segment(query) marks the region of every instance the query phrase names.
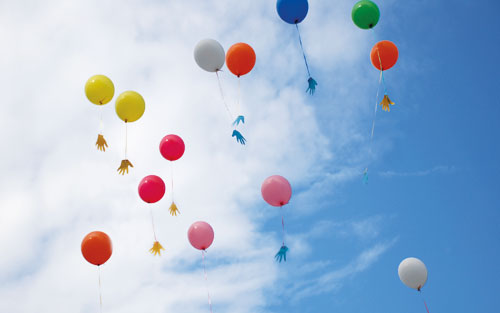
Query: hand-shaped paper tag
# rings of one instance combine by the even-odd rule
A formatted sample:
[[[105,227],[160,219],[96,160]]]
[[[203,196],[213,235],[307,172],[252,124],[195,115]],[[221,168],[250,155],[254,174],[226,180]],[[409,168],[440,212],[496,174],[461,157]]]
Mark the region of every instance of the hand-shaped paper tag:
[[[381,106],[382,104],[382,109],[385,111],[390,112],[390,105],[394,105],[394,102],[391,101],[388,95],[385,95],[383,99],[380,104]]]
[[[129,160],[126,159],[121,161],[121,165],[120,166],[117,170],[119,174],[124,175],[126,171],[127,175],[129,171],[128,166],[133,167]]]
[[[95,145],[99,151],[103,151],[103,153],[108,146],[106,141],[102,134],[98,134],[98,137]]]

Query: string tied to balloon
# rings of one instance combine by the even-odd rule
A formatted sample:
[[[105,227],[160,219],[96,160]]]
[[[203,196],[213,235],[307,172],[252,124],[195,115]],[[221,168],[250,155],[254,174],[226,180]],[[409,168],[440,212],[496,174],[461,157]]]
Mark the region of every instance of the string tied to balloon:
[[[98,283],[99,289],[98,287],[99,291],[99,302],[100,312],[102,313],[102,300],[101,283],[101,278],[100,269],[100,265],[97,266],[98,270]]]
[[[154,243],[152,248],[150,249],[149,250],[150,253],[156,256],[157,255],[161,256],[161,252],[163,249],[163,251],[165,250],[158,240],[157,239],[155,230],[154,219],[152,209],[150,209],[151,218],[153,234],[154,236]]]
[[[427,312],[428,313],[430,313],[428,307],[428,306],[423,295],[422,296],[421,287],[420,285],[418,288],[418,291],[421,297]]]
[[[308,87],[305,91],[311,95],[313,95],[315,91],[318,84],[315,79],[312,78],[307,60],[301,37],[301,35],[299,29],[298,22],[295,23],[295,24],[297,31],[300,45],[307,72],[308,76],[308,81],[307,79],[308,85]]]
[[[245,123],[245,119],[243,115],[238,115],[234,121],[233,120],[233,115],[230,110],[225,99],[219,75],[218,76],[218,71],[216,71],[220,93],[225,107],[229,117],[232,122],[231,126],[233,127],[232,137],[236,137],[237,142],[243,144],[241,145],[245,145],[246,141],[246,140],[242,134],[237,129],[237,128],[240,123],[244,124]],[[240,83],[239,76],[238,78],[238,106],[239,104],[239,95]]]
[[[161,154],[165,159],[169,161],[170,169],[171,193],[172,195],[171,200],[171,204],[169,208],[169,213],[173,216],[177,216],[180,212],[174,200],[174,190],[173,167],[173,162],[181,158],[185,150],[185,146],[184,142],[180,136],[172,134],[170,134],[163,137],[160,143],[159,148]]]
[[[235,137],[236,141],[242,145],[245,145],[247,140],[238,129],[238,126],[245,123],[245,118],[242,112],[241,105],[242,101],[241,96],[241,76],[248,74],[253,68],[256,62],[256,54],[252,47],[245,43],[241,42],[232,45],[228,50],[226,56],[226,64],[229,70],[237,77],[238,81],[237,110],[238,113],[232,124],[233,129],[231,137]]]
[[[103,75],[94,75],[88,79],[85,85],[85,93],[89,101],[94,104],[99,106],[99,130],[97,138],[95,145],[98,150],[104,152],[108,146],[108,145],[103,135],[103,129],[102,106],[106,104],[111,101],[114,95],[114,85],[111,80],[107,77]]]
[[[286,261],[286,256],[289,249],[285,244],[285,228],[283,206],[289,203],[292,193],[291,186],[287,179],[282,176],[278,175],[274,175],[265,179],[261,187],[261,193],[263,198],[266,202],[272,206],[280,208],[282,229],[282,244],[279,250],[275,256],[275,260],[278,262]]]
[[[370,53],[371,64],[378,70],[380,71],[379,80],[375,101],[375,105],[370,138],[369,151],[372,152],[372,145],[374,134],[376,117],[378,105],[381,105],[383,110],[389,112],[390,110],[390,106],[395,104],[389,97],[385,81],[384,72],[385,71],[393,67],[396,63],[398,59],[398,50],[395,44],[389,41],[385,40],[376,43],[373,47]],[[374,20],[378,21],[378,7],[369,1],[360,1],[361,6],[368,6],[373,12]],[[363,175],[363,182],[366,184],[368,180],[368,168],[365,168]],[[380,104],[379,101],[380,86],[383,85],[384,96]],[[354,10],[353,12],[353,20],[354,18]]]
[[[97,266],[98,278],[99,304],[100,312],[102,313],[102,302],[101,281],[100,266],[106,262],[111,257],[112,253],[112,244],[111,240],[107,234],[103,232],[99,231],[93,231],[85,236],[81,244],[81,251],[84,258],[90,263]]]
[[[138,188],[138,192],[141,199],[145,202],[149,204],[155,203],[159,201],[163,198],[166,189],[164,181],[158,176],[154,175],[150,175],[143,178],[140,182]],[[148,250],[152,254],[161,256],[161,251],[165,250],[157,239],[152,208],[150,208],[151,223],[153,232],[154,242],[152,248]]]
[[[205,260],[205,256],[206,250],[202,250],[202,260],[204,275],[205,282],[207,293],[208,301],[210,312],[210,313],[214,312],[212,310],[212,302],[209,290],[208,283],[208,277],[206,269]]]
[[[282,225],[282,246],[281,246],[279,251],[277,252],[275,256],[275,260],[280,263],[283,261],[286,262],[286,255],[289,249],[285,244],[285,231],[284,216],[282,211],[283,209],[283,204],[281,204],[280,209],[280,210],[282,213],[282,219],[281,217]]]
[[[115,110],[118,116],[125,124],[125,157],[122,161],[117,171],[120,175],[128,174],[129,170],[129,167],[134,167],[127,157],[128,141],[128,124],[136,121],[141,118],[144,113],[145,109],[145,102],[143,97],[138,93],[134,91],[125,91],[118,96],[115,103]]]
[[[210,313],[212,313],[212,302],[209,291],[208,284],[208,280],[205,262],[205,256],[206,250],[210,247],[213,242],[214,238],[214,232],[212,227],[207,222],[199,221],[192,224],[188,230],[188,239],[191,245],[196,249],[201,250],[202,254],[202,260],[205,282],[206,287],[207,291],[208,301]]]

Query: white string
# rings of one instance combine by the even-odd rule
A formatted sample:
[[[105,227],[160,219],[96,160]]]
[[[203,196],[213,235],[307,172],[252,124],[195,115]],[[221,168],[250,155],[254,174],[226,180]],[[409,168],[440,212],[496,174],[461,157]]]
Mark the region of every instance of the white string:
[[[97,268],[98,266],[98,273],[99,289],[99,294],[100,308],[100,312],[102,313],[102,302],[101,285],[100,270],[100,266],[98,264]]]

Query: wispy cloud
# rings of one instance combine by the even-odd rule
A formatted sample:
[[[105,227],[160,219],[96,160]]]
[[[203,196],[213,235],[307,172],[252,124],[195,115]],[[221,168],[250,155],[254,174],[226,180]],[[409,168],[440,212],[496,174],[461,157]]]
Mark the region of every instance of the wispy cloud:
[[[414,177],[422,176],[426,176],[435,173],[447,173],[455,171],[455,167],[453,166],[444,166],[440,165],[442,166],[436,166],[432,168],[424,170],[416,171],[401,172],[393,171],[389,171],[379,172],[379,175],[383,177],[405,177],[416,176]]]
[[[333,270],[327,271],[320,275],[312,279],[307,280],[299,280],[300,282],[295,284],[288,292],[289,294],[293,294],[293,299],[297,301],[306,297],[327,293],[332,291],[341,287],[344,281],[370,268],[380,257],[383,254],[397,242],[397,237],[388,242],[380,242],[369,248],[363,251],[354,259],[349,263],[342,267]],[[331,268],[330,263],[329,266],[324,268]]]

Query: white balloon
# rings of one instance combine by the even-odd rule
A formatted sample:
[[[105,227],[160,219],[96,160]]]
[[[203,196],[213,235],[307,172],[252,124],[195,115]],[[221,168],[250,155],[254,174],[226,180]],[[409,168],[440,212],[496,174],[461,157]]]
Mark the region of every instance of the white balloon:
[[[194,50],[194,57],[197,64],[203,69],[209,72],[215,72],[221,69],[224,64],[225,60],[225,53],[223,48],[220,43],[215,40],[211,39],[204,39],[199,42],[196,46]]]
[[[427,269],[424,263],[420,260],[416,258],[412,257],[403,260],[400,264],[398,268],[398,274],[401,281],[407,286],[414,289],[418,290],[426,284],[428,274]]]

